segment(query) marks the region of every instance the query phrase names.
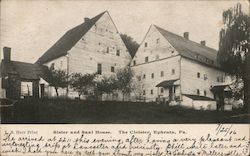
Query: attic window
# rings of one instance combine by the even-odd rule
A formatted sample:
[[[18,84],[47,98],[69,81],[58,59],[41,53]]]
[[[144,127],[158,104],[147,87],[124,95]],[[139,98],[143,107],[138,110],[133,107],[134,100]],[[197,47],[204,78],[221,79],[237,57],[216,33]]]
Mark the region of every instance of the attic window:
[[[200,78],[200,73],[198,71],[197,75],[197,78]]]
[[[111,72],[114,72],[115,70],[114,66],[111,66]]]
[[[160,38],[157,38],[156,41],[157,44],[159,44],[160,40]]]
[[[205,80],[209,79],[207,78],[207,74],[204,74],[204,80]]]
[[[107,53],[109,53],[109,47],[107,47]]]
[[[120,56],[120,51],[121,50],[117,49],[116,54],[118,56]]]
[[[164,71],[161,71],[161,77],[165,76],[164,75]]]
[[[172,75],[176,74],[175,73],[175,69],[172,69]]]

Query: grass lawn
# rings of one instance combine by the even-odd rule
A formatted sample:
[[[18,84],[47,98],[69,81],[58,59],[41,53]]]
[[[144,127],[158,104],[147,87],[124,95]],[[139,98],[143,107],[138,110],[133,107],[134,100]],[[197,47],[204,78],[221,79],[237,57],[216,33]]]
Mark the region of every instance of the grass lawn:
[[[58,99],[50,100],[52,99],[26,99],[18,102],[14,105],[12,117],[11,116],[11,108],[2,108],[1,113],[1,123],[59,123],[82,124],[153,124],[166,124],[205,123],[250,123],[250,115],[240,110],[228,111],[200,111],[178,107],[167,107],[154,103],[132,102],[99,101],[64,100]]]

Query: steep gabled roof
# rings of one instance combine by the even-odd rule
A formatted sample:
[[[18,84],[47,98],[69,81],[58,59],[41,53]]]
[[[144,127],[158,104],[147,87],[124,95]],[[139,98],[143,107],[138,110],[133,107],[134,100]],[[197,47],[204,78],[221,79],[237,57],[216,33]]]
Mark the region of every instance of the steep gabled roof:
[[[218,63],[217,62],[217,52],[216,50],[200,44],[173,33],[163,29],[155,25],[155,26],[158,30],[166,39],[180,54],[182,56],[199,62],[207,65],[219,68],[220,67]]]
[[[38,63],[42,64],[62,56],[66,55],[69,50],[87,33],[90,29],[100,18],[106,11],[105,11],[89,20],[71,29],[64,34],[57,42],[40,57],[36,63]]]
[[[32,80],[37,80],[41,77],[46,79],[46,75],[45,72],[49,69],[45,66],[37,64],[33,64],[24,62],[14,61],[9,61],[9,62],[2,60],[1,65],[0,71],[0,75],[1,77],[8,76],[8,74],[14,74],[18,75],[21,79]]]

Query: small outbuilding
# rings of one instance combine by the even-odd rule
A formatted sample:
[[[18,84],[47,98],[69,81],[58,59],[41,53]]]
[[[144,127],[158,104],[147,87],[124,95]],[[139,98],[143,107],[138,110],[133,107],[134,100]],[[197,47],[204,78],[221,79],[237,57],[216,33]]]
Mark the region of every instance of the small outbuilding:
[[[213,99],[208,97],[196,95],[183,94],[183,99],[182,106],[184,106],[188,108],[192,108],[198,110],[216,110],[217,108],[216,100]]]
[[[1,91],[0,98],[18,99],[22,98],[33,97],[37,98],[42,97],[45,95],[45,89],[47,88],[44,86],[49,84],[43,79],[46,79],[44,73],[48,70],[47,67],[36,64],[29,63],[16,61],[12,61],[11,58],[11,48],[7,47],[3,47],[3,54],[4,58],[1,62],[0,71],[0,79],[1,83],[0,84]],[[39,82],[44,82],[42,83]]]

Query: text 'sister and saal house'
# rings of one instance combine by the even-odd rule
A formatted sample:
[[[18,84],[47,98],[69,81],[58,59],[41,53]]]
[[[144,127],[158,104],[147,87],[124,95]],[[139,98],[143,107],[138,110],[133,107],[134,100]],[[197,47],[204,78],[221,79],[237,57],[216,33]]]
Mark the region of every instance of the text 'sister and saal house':
[[[21,98],[26,96],[43,97],[51,97],[56,96],[54,88],[50,86],[46,76],[47,67],[54,66],[55,69],[60,69],[65,70],[67,74],[78,73],[86,74],[87,73],[97,73],[99,77],[114,75],[119,69],[130,66],[134,72],[134,78],[136,85],[135,91],[133,91],[128,99],[133,101],[142,100],[149,102],[153,101],[162,102],[172,105],[180,105],[197,109],[215,110],[224,107],[224,99],[227,95],[227,91],[230,90],[229,83],[230,79],[228,78],[226,73],[222,71],[217,59],[217,51],[206,46],[205,41],[198,43],[194,42],[189,39],[189,33],[185,32],[183,37],[165,30],[155,25],[151,25],[133,59],[131,57],[112,19],[107,11],[106,11],[92,18],[84,18],[84,22],[68,31],[50,48],[39,58],[35,64],[13,61],[10,59],[11,55],[11,49],[6,47],[3,49],[4,53],[4,58],[1,64],[1,97],[14,98]],[[64,89],[60,89],[60,95],[66,95],[70,98],[78,97],[77,93],[69,88],[68,92]],[[122,100],[121,96],[118,93],[115,100]]]

